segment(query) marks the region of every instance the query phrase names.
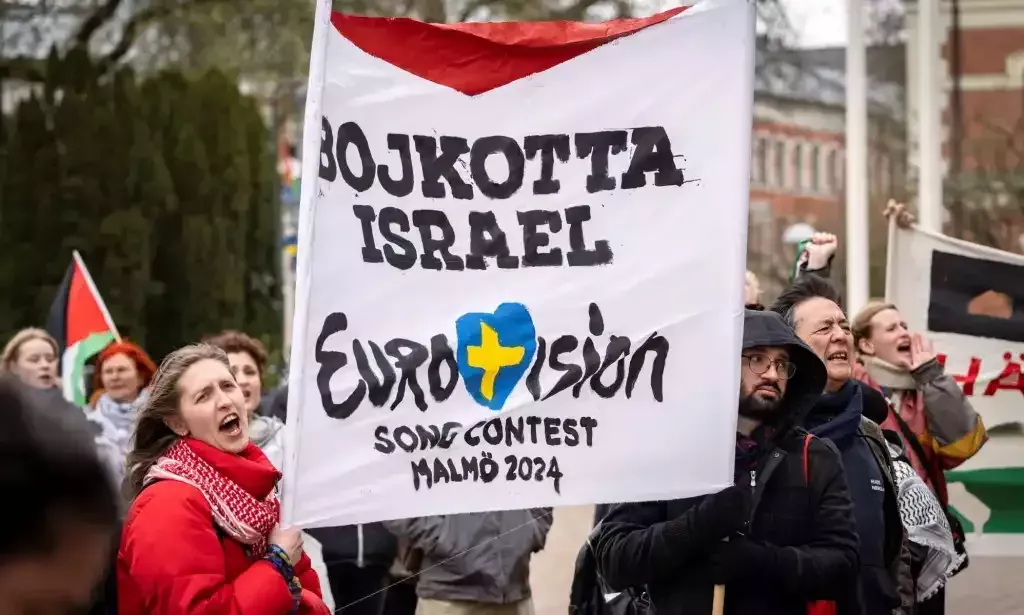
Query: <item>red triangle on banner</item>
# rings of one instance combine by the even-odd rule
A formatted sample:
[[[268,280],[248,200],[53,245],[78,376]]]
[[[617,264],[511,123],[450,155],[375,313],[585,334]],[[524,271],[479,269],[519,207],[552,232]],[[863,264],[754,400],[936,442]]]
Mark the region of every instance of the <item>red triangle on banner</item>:
[[[645,18],[619,19],[601,23],[561,22],[516,22],[432,24],[404,18],[380,18],[356,16],[333,12],[331,21],[339,33],[366,53],[422,78],[472,96],[489,91],[530,75],[542,72],[616,39],[665,21],[690,7],[682,6]]]

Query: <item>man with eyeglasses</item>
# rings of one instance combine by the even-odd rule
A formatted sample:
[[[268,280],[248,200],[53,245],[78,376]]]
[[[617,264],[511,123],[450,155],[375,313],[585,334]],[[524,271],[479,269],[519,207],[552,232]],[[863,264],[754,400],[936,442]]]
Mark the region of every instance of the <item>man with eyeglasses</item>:
[[[880,426],[865,416],[867,408],[882,405],[881,417],[885,416],[885,401],[880,394],[853,378],[854,347],[850,324],[840,305],[840,294],[829,281],[811,273],[804,273],[776,301],[771,309],[782,317],[825,364],[827,377],[824,393],[800,424],[811,433],[834,443],[840,452],[854,506],[854,515],[860,543],[859,593],[866,615],[913,612],[914,593],[910,554],[906,546],[906,534],[901,517],[890,448]]]
[[[857,568],[857,546],[852,507],[839,456],[833,445],[797,429],[798,422],[819,397],[827,379],[822,362],[774,312],[746,310],[740,373],[737,438],[735,450],[735,485],[715,494],[670,501],[616,504],[591,536],[601,578],[615,591],[646,589],[656,612],[683,615],[711,613],[714,585],[726,585],[725,613],[729,615],[806,615],[810,602],[834,601],[840,615],[862,615],[852,582]]]

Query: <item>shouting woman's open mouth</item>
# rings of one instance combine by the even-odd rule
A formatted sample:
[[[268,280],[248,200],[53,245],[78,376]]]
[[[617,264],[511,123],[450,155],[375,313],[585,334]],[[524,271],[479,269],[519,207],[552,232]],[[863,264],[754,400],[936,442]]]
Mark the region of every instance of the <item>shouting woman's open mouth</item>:
[[[236,413],[230,413],[220,422],[219,431],[223,434],[229,436],[236,436],[241,434],[241,423],[240,416]]]

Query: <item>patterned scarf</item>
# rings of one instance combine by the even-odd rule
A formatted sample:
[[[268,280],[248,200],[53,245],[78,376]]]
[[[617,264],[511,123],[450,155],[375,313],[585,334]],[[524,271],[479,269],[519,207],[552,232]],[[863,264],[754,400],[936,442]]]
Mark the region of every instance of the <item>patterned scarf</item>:
[[[280,504],[273,490],[262,500],[256,498],[198,456],[185,440],[178,440],[150,469],[143,482],[144,486],[158,480],[174,480],[191,485],[199,489],[211,507],[215,524],[231,537],[249,548],[252,556],[259,558],[266,554],[268,536],[280,519]]]
[[[944,586],[948,578],[960,565],[963,556],[957,554],[951,530],[943,510],[935,496],[920,478],[916,471],[901,457],[898,449],[889,444],[889,450],[892,457],[898,493],[898,503],[902,522],[907,531],[909,540],[927,549],[925,558],[917,579],[917,600],[923,601],[935,594]]]
[[[131,439],[134,433],[136,419],[138,412],[148,399],[148,390],[143,390],[134,401],[125,403],[115,401],[107,393],[103,393],[97,400],[95,404],[95,411],[99,412],[113,428],[111,440],[125,455],[129,452]]]

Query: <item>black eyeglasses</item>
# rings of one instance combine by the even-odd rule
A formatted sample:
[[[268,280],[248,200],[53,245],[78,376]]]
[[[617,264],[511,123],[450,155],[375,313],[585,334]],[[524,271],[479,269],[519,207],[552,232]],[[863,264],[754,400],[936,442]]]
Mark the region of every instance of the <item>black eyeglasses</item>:
[[[755,375],[764,375],[773,364],[780,379],[789,379],[793,377],[796,371],[796,365],[786,359],[771,360],[768,356],[761,354],[756,354],[752,355],[741,355],[748,367]]]

